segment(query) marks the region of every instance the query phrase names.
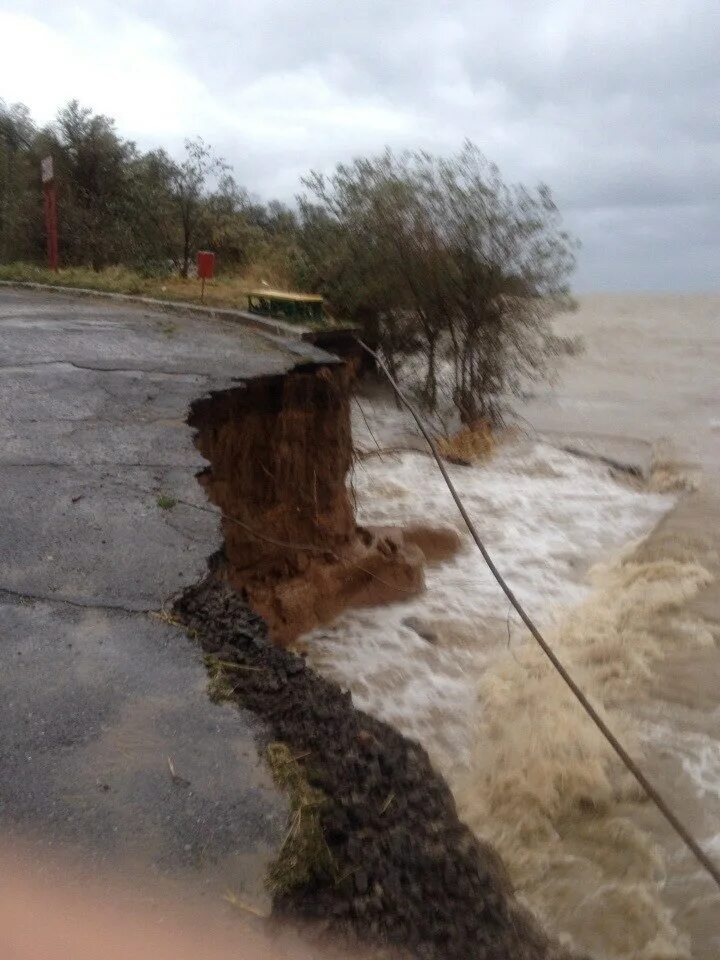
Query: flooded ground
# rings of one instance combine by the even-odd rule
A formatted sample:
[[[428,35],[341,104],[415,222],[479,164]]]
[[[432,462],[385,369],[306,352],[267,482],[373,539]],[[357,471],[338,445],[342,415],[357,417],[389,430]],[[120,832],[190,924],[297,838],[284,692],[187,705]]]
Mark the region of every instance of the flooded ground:
[[[565,361],[557,384],[528,399],[519,410],[535,429],[503,445],[486,464],[452,470],[460,492],[506,577],[586,689],[710,849],[720,856],[720,749],[717,699],[720,659],[715,641],[720,602],[716,586],[720,419],[713,391],[720,359],[720,297],[587,297],[578,313],[560,319],[558,333],[583,336],[584,354]],[[405,604],[348,613],[329,629],[315,631],[309,647],[314,665],[352,690],[357,704],[422,741],[455,790],[462,814],[478,833],[498,845],[522,894],[551,930],[606,960],[665,960],[691,956],[708,960],[720,953],[718,894],[621,769],[512,616],[505,601],[463,532],[463,547],[452,560],[427,570],[427,593]],[[360,519],[368,523],[421,523],[463,528],[433,463],[421,453],[404,452],[361,460],[353,476]],[[406,426],[391,405],[365,403],[355,429],[361,446],[385,445],[402,438]],[[566,452],[563,447],[638,465],[654,464],[648,485],[633,483],[604,464]]]

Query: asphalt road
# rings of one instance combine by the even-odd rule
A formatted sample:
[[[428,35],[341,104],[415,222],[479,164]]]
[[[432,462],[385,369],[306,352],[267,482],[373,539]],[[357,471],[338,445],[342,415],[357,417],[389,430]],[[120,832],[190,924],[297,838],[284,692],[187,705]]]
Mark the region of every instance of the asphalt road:
[[[286,371],[299,362],[328,357],[297,342],[274,341],[227,322],[181,317],[113,304],[4,289],[0,291],[0,533],[0,838],[20,837],[35,849],[67,849],[92,868],[123,863],[163,875],[192,877],[210,891],[230,889],[249,896],[261,896],[264,866],[284,835],[287,808],[259,759],[256,744],[261,730],[252,716],[208,701],[204,668],[197,648],[177,629],[154,616],[168,596],[199,578],[222,541],[218,516],[181,505],[162,510],[157,501],[162,495],[209,506],[194,474],[204,465],[184,420],[190,401],[206,392],[238,385],[236,380]]]

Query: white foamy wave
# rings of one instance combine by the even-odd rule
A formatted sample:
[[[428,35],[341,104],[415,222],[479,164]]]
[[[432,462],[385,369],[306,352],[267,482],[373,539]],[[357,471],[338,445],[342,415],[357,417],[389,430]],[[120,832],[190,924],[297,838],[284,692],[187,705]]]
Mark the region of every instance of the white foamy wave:
[[[522,627],[508,613],[508,603],[481,560],[431,459],[415,452],[392,459],[364,461],[354,477],[359,513],[364,523],[454,526],[461,533],[462,549],[449,561],[427,570],[427,592],[406,603],[347,613],[331,627],[315,631],[308,646],[313,665],[351,690],[356,704],[419,740],[448,779],[464,821],[499,851],[522,898],[554,935],[602,960],[689,960],[688,942],[661,897],[666,868],[651,836],[619,812],[640,800],[638,789]],[[503,448],[493,460],[474,468],[450,467],[457,488],[502,573],[587,693],[634,749],[637,745],[620,704],[635,699],[649,679],[653,661],[678,644],[700,645],[708,639],[696,624],[673,618],[673,631],[655,629],[656,622],[694,594],[710,578],[706,569],[692,561],[624,552],[610,564],[606,556],[647,533],[676,497],[617,483],[607,468],[533,441]],[[700,789],[711,790],[717,773],[711,744],[690,739],[684,746],[684,763]],[[405,440],[396,427],[392,442]]]
[[[433,460],[421,454],[405,453],[397,457],[366,459],[353,476],[360,522],[368,524],[454,526],[462,536],[463,547],[452,560],[427,570],[425,593],[405,603],[346,613],[330,627],[316,630],[308,637],[311,662],[353,692],[355,703],[421,741],[445,771],[467,761],[472,738],[470,717],[477,697],[477,681],[490,660],[524,639],[524,631],[508,613],[508,604],[471,541]],[[615,482],[607,468],[575,457],[538,442],[523,442],[501,449],[489,463],[472,467],[449,467],[455,485],[501,571],[527,609],[542,624],[549,625],[561,608],[578,603],[589,591],[582,579],[593,562],[628,539],[644,534],[673,501],[669,496],[643,493]]]
[[[689,779],[701,797],[709,793],[720,800],[720,740],[701,731],[684,729],[680,727],[673,727],[667,724],[647,723],[644,732],[650,741],[662,745],[663,749],[670,751],[677,757]],[[716,712],[715,716],[720,720],[720,713]]]

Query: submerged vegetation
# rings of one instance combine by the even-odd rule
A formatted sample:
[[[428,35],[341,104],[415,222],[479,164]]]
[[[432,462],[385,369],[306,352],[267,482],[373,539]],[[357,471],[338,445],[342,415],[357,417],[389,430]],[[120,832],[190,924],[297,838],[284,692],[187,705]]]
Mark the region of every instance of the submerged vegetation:
[[[25,106],[0,104],[0,277],[182,300],[197,298],[197,287],[190,279],[197,250],[215,251],[220,275],[207,290],[207,303],[242,307],[248,288],[264,284],[323,294],[331,315],[354,326],[380,351],[396,374],[408,366],[418,399],[429,409],[454,404],[464,425],[501,419],[504,397],[545,374],[560,345],[548,325],[554,312],[571,306],[568,281],[574,266],[575,243],[565,231],[548,187],[511,186],[471,142],[455,156],[439,157],[421,151],[383,154],[338,165],[330,175],[312,171],[303,181],[303,193],[292,206],[276,200],[262,202],[237,183],[228,164],[201,139],[188,139],[178,160],[161,148],[144,152],[118,134],[113,121],[71,101],[48,127],[37,128]],[[43,269],[45,246],[40,160],[53,157],[59,204],[59,245],[62,271],[55,275]]]

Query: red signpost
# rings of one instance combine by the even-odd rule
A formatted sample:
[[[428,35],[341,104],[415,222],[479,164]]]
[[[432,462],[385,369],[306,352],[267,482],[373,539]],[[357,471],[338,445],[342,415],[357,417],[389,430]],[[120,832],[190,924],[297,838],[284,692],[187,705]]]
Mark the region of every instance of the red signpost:
[[[208,251],[199,251],[197,254],[197,276],[202,279],[201,298],[201,302],[204,302],[205,279],[213,279],[214,273],[215,253]]]
[[[53,163],[52,157],[48,156],[41,161],[41,175],[44,198],[44,208],[46,229],[48,262],[51,270],[58,272],[58,247],[57,224],[57,196],[54,178]]]

